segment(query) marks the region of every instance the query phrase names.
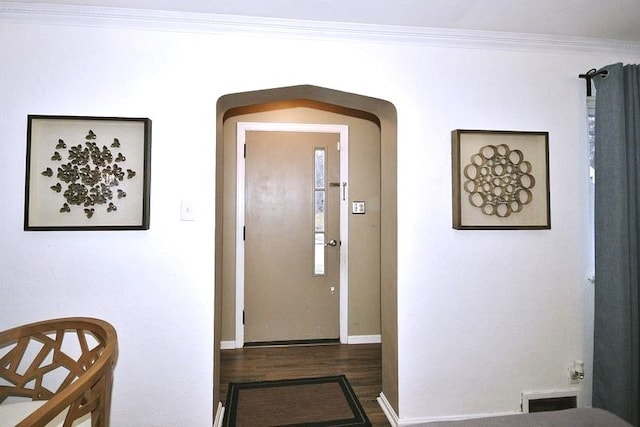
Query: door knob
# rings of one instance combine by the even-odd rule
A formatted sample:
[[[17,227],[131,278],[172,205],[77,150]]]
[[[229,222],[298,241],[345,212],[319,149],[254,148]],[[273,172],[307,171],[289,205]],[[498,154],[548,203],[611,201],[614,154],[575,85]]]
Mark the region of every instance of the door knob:
[[[331,240],[324,245],[326,248],[326,246],[330,246],[334,247],[337,246],[337,241],[334,239]]]

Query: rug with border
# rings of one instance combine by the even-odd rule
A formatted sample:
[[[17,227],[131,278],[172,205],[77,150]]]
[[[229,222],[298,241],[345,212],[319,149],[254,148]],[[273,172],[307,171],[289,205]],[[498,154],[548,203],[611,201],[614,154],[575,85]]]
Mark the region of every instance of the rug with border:
[[[366,414],[363,409],[345,375],[336,376],[253,382],[229,383],[223,425],[229,427],[305,426],[327,427],[332,426],[371,426]]]

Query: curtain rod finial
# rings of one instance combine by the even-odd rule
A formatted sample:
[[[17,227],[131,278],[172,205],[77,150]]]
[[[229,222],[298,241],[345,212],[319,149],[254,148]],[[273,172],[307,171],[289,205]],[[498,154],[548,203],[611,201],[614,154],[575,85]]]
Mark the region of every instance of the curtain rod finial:
[[[587,97],[592,96],[591,82],[594,77],[598,75],[602,75],[603,79],[607,77],[609,72],[605,69],[599,71],[593,68],[583,74],[579,74],[578,77],[586,80],[586,85]]]

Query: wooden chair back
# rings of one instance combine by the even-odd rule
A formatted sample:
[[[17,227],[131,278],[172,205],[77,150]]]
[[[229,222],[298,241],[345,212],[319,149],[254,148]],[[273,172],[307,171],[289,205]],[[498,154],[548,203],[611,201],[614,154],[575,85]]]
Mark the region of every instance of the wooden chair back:
[[[64,426],[72,426],[74,421],[91,412],[91,427],[109,427],[109,421],[113,372],[117,354],[117,336],[114,327],[103,320],[77,317],[48,320],[21,326],[0,332],[0,404],[10,397],[25,398],[32,400],[47,400],[44,404],[21,421],[16,427],[32,427],[43,426],[66,410]]]

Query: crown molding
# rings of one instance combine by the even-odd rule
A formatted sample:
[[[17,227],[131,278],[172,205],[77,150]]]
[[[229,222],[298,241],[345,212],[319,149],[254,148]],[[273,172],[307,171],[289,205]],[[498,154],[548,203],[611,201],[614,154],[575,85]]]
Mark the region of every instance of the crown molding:
[[[597,52],[622,52],[634,54],[640,54],[640,42],[520,33],[461,30],[383,25],[360,24],[268,18],[184,12],[75,5],[13,2],[0,1],[0,22],[49,25],[116,28],[176,32],[237,35],[288,38],[350,41],[389,44],[403,44],[479,49],[572,52],[578,51]]]

